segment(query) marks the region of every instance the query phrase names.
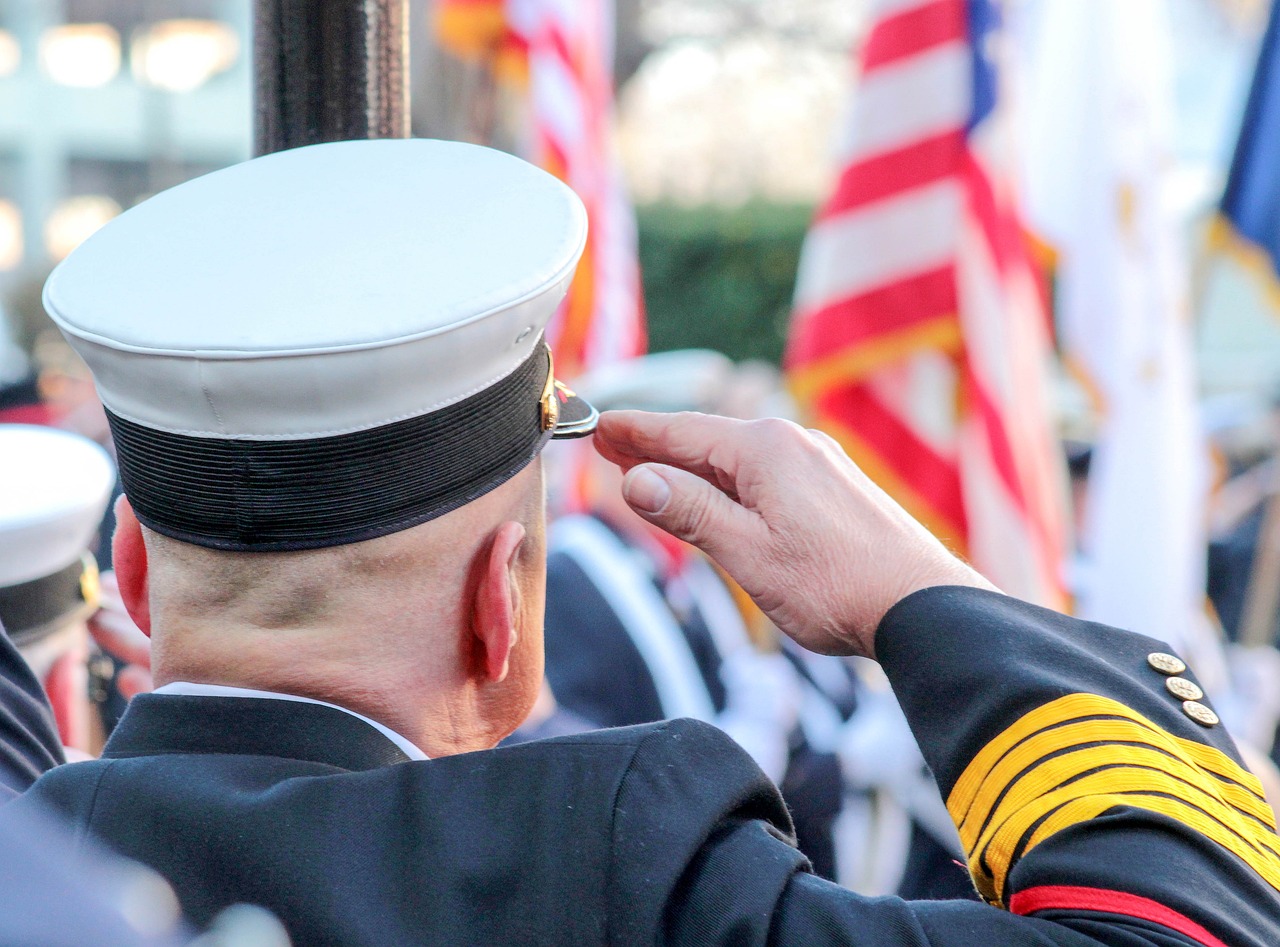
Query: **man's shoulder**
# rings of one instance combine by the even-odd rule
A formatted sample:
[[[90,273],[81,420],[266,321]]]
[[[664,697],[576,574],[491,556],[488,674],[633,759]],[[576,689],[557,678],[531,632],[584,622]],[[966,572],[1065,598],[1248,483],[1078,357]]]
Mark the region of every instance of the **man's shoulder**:
[[[714,727],[692,720],[672,720],[640,726],[601,730],[496,749],[350,772],[315,762],[239,754],[157,754],[66,765],[46,774],[16,806],[45,805],[173,880],[196,919],[202,921],[230,902],[247,900],[265,904],[302,932],[318,928],[392,891],[417,903],[429,894],[424,929],[498,933],[519,924],[538,931],[563,930],[590,941],[606,918],[619,942],[650,942],[671,904],[683,902],[689,879],[701,877],[712,853],[767,865],[774,890],[804,862],[789,844],[789,819],[777,790],[733,741]],[[317,910],[315,884],[295,866],[323,858],[331,875],[351,880],[351,899]],[[502,911],[472,895],[497,877],[508,879],[511,897]],[[197,840],[209,869],[198,877],[189,875],[189,849]],[[735,831],[732,851],[708,842]],[[565,918],[563,904],[578,904],[582,915]],[[484,860],[475,859],[475,840],[483,840]]]
[[[0,821],[21,825],[25,820],[48,818],[50,812],[77,825],[88,825],[97,788],[111,765],[109,760],[95,759],[58,765],[46,771],[21,795],[0,807]]]
[[[749,755],[726,734],[714,726],[693,719],[681,718],[658,723],[598,732],[590,735],[604,740],[621,739],[636,747],[620,791],[618,808],[623,825],[644,834],[653,828],[652,812],[680,810],[691,818],[755,818],[778,827],[780,834],[788,838],[793,827],[778,790]]]
[[[33,793],[38,789],[46,791],[56,791],[64,787],[95,785],[101,780],[113,761],[106,759],[89,759],[80,761],[60,764],[44,772],[19,800]]]
[[[727,734],[712,725],[692,719],[681,718],[634,726],[600,729],[394,767],[412,775],[415,780],[448,781],[462,776],[483,778],[486,774],[543,773],[546,780],[578,780],[601,789],[605,783],[616,798],[627,795],[638,801],[653,795],[642,807],[681,797],[686,812],[701,799],[711,808],[722,808],[726,799],[756,791],[769,795],[777,791],[751,758]]]
[[[102,759],[58,766],[43,774],[33,788],[35,795],[57,795],[96,789],[111,768],[118,770],[111,781],[129,781],[131,776],[158,769],[181,769],[187,778],[198,781],[201,769],[246,768],[256,762],[263,768],[278,769],[282,778],[297,775],[309,778],[350,777],[359,783],[366,780],[449,781],[467,773],[479,778],[509,770],[577,770],[574,760],[589,761],[594,782],[615,782],[630,778],[643,783],[649,771],[677,765],[694,781],[722,782],[726,772],[751,781],[766,780],[749,756],[718,728],[694,719],[675,719],[633,726],[600,729],[485,750],[393,765],[356,773],[316,762],[230,753],[173,753],[140,754],[119,759]]]
[[[591,766],[607,752],[616,752],[608,804],[600,812],[607,820],[609,873],[608,903],[620,909],[610,916],[614,940],[625,943],[650,942],[676,906],[685,923],[710,930],[725,926],[727,917],[742,920],[745,914],[767,925],[771,910],[791,876],[807,869],[807,862],[796,849],[791,819],[779,791],[745,751],[717,727],[692,719],[675,719],[657,723],[596,731],[505,748],[493,754],[534,754],[556,761],[557,772],[575,772],[574,755]]]
[[[233,753],[160,753],[63,765],[45,774],[26,796],[35,804],[53,807],[80,824],[103,829],[117,808],[216,809],[233,799],[266,813],[281,805],[302,810],[326,806],[334,799],[361,799],[365,823],[404,824],[406,806],[429,824],[441,810],[474,815],[478,826],[500,811],[518,812],[537,805],[553,821],[572,824],[625,848],[669,843],[674,834],[694,843],[725,818],[757,818],[775,827],[779,837],[789,839],[790,821],[777,790],[746,753],[719,729],[695,720],[679,719],[630,727],[594,731],[494,749],[352,771],[316,761]]]
[[[502,750],[531,749],[557,752],[573,747],[628,746],[638,748],[643,744],[648,752],[661,753],[665,750],[680,751],[691,742],[722,746],[731,752],[743,753],[729,736],[713,725],[690,718],[678,718],[630,726],[598,729],[506,747]]]

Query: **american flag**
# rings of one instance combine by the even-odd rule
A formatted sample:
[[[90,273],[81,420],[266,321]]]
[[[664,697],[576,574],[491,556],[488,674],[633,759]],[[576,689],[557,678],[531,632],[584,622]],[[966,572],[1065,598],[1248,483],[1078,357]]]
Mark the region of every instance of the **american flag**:
[[[529,95],[529,139],[526,156],[566,182],[585,203],[589,224],[588,243],[569,294],[547,331],[556,357],[557,374],[568,377],[644,353],[647,342],[640,281],[634,213],[627,198],[613,144],[614,109],[613,64],[615,26],[613,0],[438,0],[436,8],[437,33],[445,47],[466,56],[485,55],[503,76],[525,76]]]
[[[996,62],[1000,10],[993,0],[879,0],[873,6],[873,26],[860,52],[859,79],[839,159],[842,168],[834,193],[818,213],[802,252],[787,365],[791,388],[814,422],[836,436],[853,458],[913,514],[1008,593],[1049,605],[1062,606],[1065,544],[1062,463],[1052,435],[1047,373],[1050,345],[1043,289],[1015,210],[1007,135],[1001,112]]]

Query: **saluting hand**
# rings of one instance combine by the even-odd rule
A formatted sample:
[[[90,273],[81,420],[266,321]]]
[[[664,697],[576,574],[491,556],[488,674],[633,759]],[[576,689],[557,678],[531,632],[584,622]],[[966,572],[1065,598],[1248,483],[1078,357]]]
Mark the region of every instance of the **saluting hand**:
[[[805,647],[818,653],[874,656],[874,634],[886,611],[912,592],[937,585],[962,585],[991,589],[991,584],[955,556],[871,481],[829,436],[780,419],[746,421],[689,413],[664,415],[637,411],[616,411],[603,413],[594,439],[598,452],[627,471],[622,493],[640,516],[711,555],[749,594],[778,627]]]

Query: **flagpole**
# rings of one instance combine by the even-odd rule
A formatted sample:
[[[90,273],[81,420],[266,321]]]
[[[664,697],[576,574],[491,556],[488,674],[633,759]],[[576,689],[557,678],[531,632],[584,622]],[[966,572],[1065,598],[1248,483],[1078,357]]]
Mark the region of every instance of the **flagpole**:
[[[408,137],[408,0],[254,0],[254,152],[259,155],[315,143],[356,139]]]

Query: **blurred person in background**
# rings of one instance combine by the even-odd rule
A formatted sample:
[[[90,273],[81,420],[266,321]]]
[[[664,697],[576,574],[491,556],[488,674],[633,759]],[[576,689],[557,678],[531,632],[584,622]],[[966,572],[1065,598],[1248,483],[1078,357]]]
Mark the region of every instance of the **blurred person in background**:
[[[1277,458],[1277,445],[1280,441],[1280,392],[1276,392],[1269,403],[1244,396],[1222,396],[1206,404],[1205,414],[1220,472],[1219,484],[1212,497],[1208,559],[1208,595],[1223,632],[1232,690],[1223,707],[1247,753],[1269,754],[1273,763],[1280,763],[1280,585],[1280,462]],[[1274,767],[1250,760],[1276,797],[1280,795],[1280,774]]]
[[[40,424],[68,430],[93,440],[113,455],[110,431],[88,367],[66,342],[44,310],[39,293],[47,273],[37,278],[23,280],[9,296],[6,307],[0,315],[0,423]],[[103,569],[110,567],[109,529],[103,531],[106,539],[95,552]]]
[[[1228,640],[1239,641],[1245,631],[1248,590],[1261,560],[1257,557],[1269,503],[1280,484],[1280,463],[1276,456],[1280,422],[1280,390],[1270,405],[1259,399],[1239,395],[1219,397],[1206,404],[1205,415],[1218,470],[1218,485],[1211,502],[1208,592]],[[1280,616],[1271,614],[1271,626],[1261,630],[1268,644],[1280,640]]]
[[[23,280],[10,295],[0,319],[0,422],[45,425],[70,431],[95,441],[114,458],[114,450],[106,417],[87,366],[66,342],[43,309],[40,293],[45,274],[39,278]],[[99,542],[92,551],[104,573],[111,568],[111,536],[114,529],[113,503],[121,488],[116,482],[99,533]]]
[[[1268,497],[1274,489],[1276,465],[1271,458],[1275,437],[1265,411],[1250,397],[1226,396],[1210,399],[1202,408],[1203,423],[1218,470],[1217,485],[1210,496],[1205,609],[1206,631],[1197,656],[1203,688],[1214,698],[1222,718],[1229,723],[1250,766],[1266,786],[1268,798],[1280,798],[1280,773],[1268,756],[1275,753],[1277,725],[1280,720],[1280,654],[1270,642],[1248,644],[1241,641],[1248,588],[1253,580],[1255,557]],[[1068,396],[1062,420],[1071,487],[1072,512],[1077,540],[1084,535],[1094,448],[1092,418],[1079,401]],[[1093,565],[1086,549],[1076,546],[1070,572],[1072,589],[1092,580]]]
[[[0,317],[0,423],[12,423],[60,426],[62,406],[68,402],[72,392],[55,373],[54,366],[41,365],[36,349],[42,344],[63,342],[40,302],[40,288],[48,273],[44,272],[36,277],[21,280],[9,294]],[[88,374],[81,363],[77,373]]]
[[[4,345],[6,333],[0,330],[0,423],[39,424],[73,432],[96,442],[114,459],[114,448],[105,414],[86,364],[66,342],[44,310],[40,296],[44,277],[22,280],[9,298],[0,329],[7,328],[8,347]],[[105,730],[108,734],[123,713],[127,698],[147,687],[146,638],[133,625],[120,602],[112,569],[111,537],[114,531],[114,502],[123,489],[116,478],[91,551],[101,571],[101,607],[88,623],[97,646],[91,659],[91,691]],[[2,369],[11,362],[14,367],[7,376]],[[17,379],[6,387],[5,377]]]
[[[80,436],[46,427],[0,424],[0,524],[0,619],[50,698],[63,745],[81,758],[98,753],[104,739],[102,722],[90,702],[91,643],[88,622],[99,608],[99,571],[91,550],[97,543],[99,525],[116,479],[115,467],[102,448]]]
[[[42,400],[39,393],[38,376],[30,356],[29,347],[22,344],[23,340],[10,322],[7,310],[0,309],[0,424],[51,424],[53,419],[49,409]]]

